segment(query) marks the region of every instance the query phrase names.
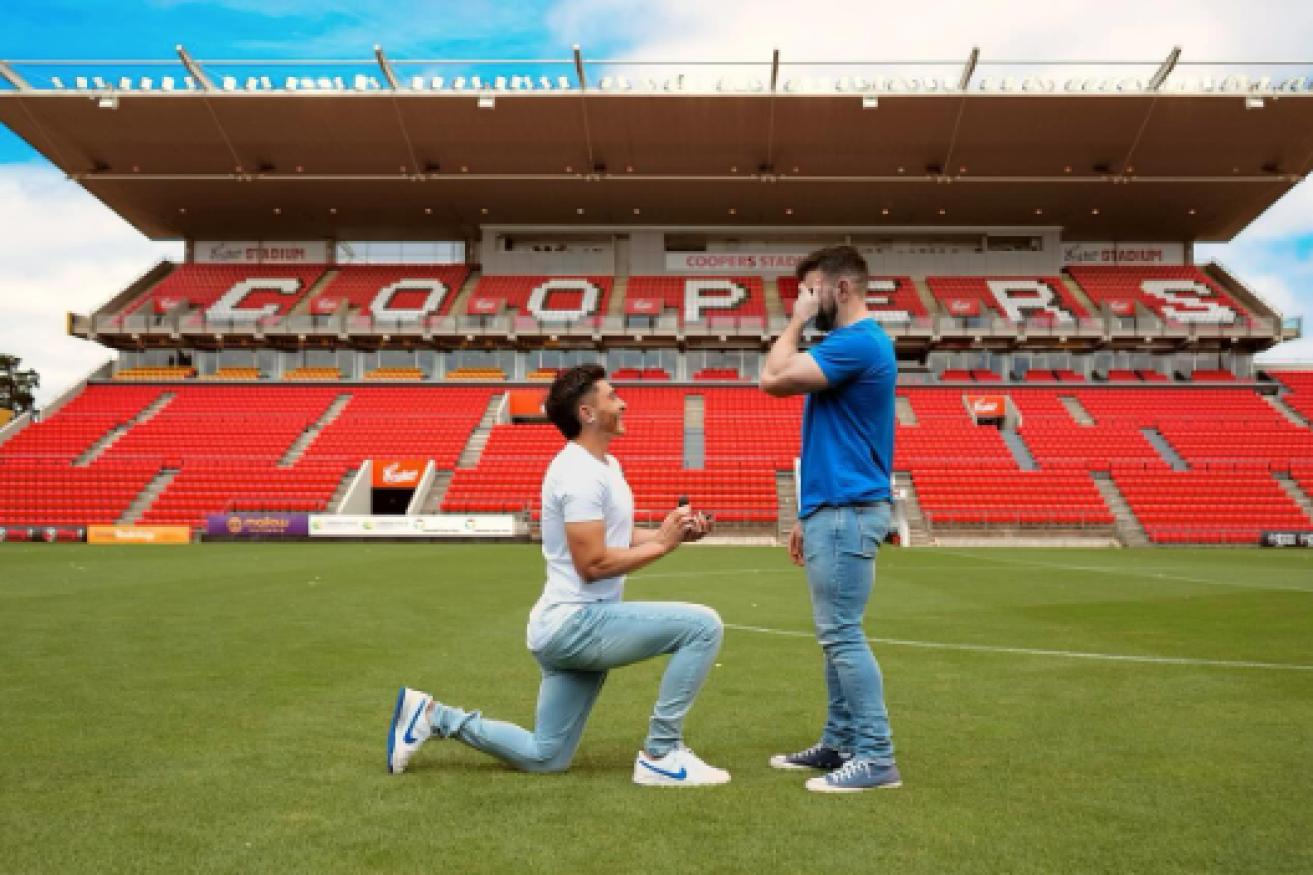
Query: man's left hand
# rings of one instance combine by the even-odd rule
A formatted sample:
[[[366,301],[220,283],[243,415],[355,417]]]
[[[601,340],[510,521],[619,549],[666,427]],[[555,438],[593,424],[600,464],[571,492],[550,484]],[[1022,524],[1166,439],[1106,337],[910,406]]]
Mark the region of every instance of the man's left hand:
[[[712,523],[705,515],[699,513],[692,516],[684,523],[683,542],[687,543],[699,541],[709,533]]]

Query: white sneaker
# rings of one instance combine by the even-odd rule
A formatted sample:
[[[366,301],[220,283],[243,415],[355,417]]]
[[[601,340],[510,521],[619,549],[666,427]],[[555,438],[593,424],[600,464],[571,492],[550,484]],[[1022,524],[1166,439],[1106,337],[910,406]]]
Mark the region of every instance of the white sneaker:
[[[647,786],[667,786],[678,787],[726,784],[731,781],[729,772],[708,765],[689,749],[685,747],[680,747],[657,759],[650,758],[643,752],[638,753],[635,764],[633,780],[635,784]]]
[[[398,696],[388,738],[387,766],[389,773],[402,773],[410,760],[432,733],[430,723],[424,716],[431,698],[428,694],[402,686]]]

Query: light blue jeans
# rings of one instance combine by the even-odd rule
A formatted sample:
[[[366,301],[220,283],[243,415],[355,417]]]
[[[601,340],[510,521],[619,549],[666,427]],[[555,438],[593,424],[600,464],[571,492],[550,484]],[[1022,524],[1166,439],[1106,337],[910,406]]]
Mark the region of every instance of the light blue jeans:
[[[887,502],[869,506],[822,507],[803,520],[804,555],[817,638],[823,650],[828,700],[827,718],[821,742],[834,749],[852,753],[855,758],[888,765],[895,760],[880,668],[871,650],[863,628],[864,614],[874,586],[876,555],[890,525],[891,507]]]
[[[723,623],[711,607],[683,603],[622,602],[587,605],[577,610],[545,645],[534,654],[543,671],[533,732],[511,724],[485,718],[479,713],[437,703],[430,721],[436,735],[455,739],[525,772],[563,772],[571,763],[593,706],[609,671],[665,654],[672,654],[663,677],[645,745],[648,753],[661,757],[682,743],[682,725],[718,654],[723,636]]]

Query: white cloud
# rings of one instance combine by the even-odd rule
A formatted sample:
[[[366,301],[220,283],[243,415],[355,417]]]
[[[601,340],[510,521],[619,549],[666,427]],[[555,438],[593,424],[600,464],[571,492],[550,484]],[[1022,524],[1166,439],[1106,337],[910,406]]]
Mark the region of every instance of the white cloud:
[[[103,346],[67,336],[65,320],[67,312],[87,313],[116,294],[162,256],[180,257],[181,245],[150,242],[77,185],[43,163],[0,165],[0,274],[0,350],[23,358],[23,366],[36,369],[43,379],[38,401],[43,403],[113,354]]]

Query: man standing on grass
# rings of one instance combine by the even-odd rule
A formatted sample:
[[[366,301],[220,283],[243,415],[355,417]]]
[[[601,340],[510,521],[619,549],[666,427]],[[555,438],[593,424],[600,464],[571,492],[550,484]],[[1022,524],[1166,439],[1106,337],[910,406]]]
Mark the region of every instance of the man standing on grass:
[[[528,646],[542,668],[542,677],[533,732],[438,702],[426,694],[403,686],[398,697],[388,739],[387,770],[399,774],[430,735],[452,738],[527,772],[560,772],[568,768],[608,671],[670,653],[644,747],[635,758],[633,781],[639,785],[686,787],[728,783],[729,773],[706,764],[683,744],[682,725],[719,651],[724,629],[717,612],[707,607],[683,603],[621,602],[625,576],[707,533],[707,519],[683,506],[669,513],[657,531],[634,530],[634,498],[616,459],[606,453],[612,440],[624,434],[624,404],[598,364],[573,367],[556,378],[548,394],[546,412],[568,442],[549,466],[542,487],[542,548],[547,567],[547,586],[528,619]]]
[[[873,588],[876,553],[891,524],[890,475],[893,459],[896,359],[891,341],[865,308],[869,276],[866,262],[853,247],[843,246],[816,251],[798,265],[799,296],[790,322],[767,356],[760,382],[762,390],[778,398],[806,393],[802,432],[800,519],[791,532],[789,547],[792,562],[806,568],[817,638],[823,649],[828,699],[827,719],[819,743],[797,753],[773,757],[770,765],[782,769],[817,769],[827,773],[806,782],[807,789],[822,792],[848,792],[902,786],[895,762],[881,672],[863,631],[863,617]],[[803,354],[797,348],[805,326],[814,317],[816,330],[828,333],[822,342]]]

